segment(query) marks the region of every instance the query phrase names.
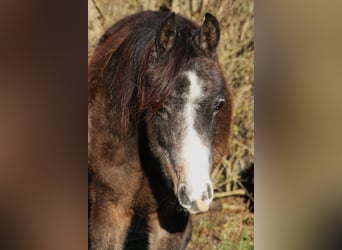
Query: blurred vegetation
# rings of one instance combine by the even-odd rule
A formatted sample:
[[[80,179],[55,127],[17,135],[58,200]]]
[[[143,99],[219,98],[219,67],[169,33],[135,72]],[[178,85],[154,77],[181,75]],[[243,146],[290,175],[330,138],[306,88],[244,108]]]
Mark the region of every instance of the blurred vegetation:
[[[201,24],[205,13],[210,12],[218,19],[221,29],[221,38],[217,53],[220,62],[228,85],[233,93],[233,120],[229,151],[222,161],[212,174],[215,188],[215,196],[221,204],[221,210],[230,211],[229,202],[236,202],[236,200],[228,201],[232,197],[244,197],[245,207],[254,209],[254,200],[253,187],[254,177],[253,173],[254,169],[254,4],[252,0],[194,0],[190,1],[180,0],[128,0],[124,1],[114,0],[88,0],[88,59],[92,54],[96,43],[105,30],[122,18],[140,11],[149,10],[159,10],[160,6],[165,6],[173,11]],[[224,224],[229,224],[230,231],[225,231],[219,222],[215,223],[208,221],[208,216],[198,220],[197,225],[195,219],[193,239],[200,237],[201,228],[214,228],[219,225],[222,230],[218,232],[219,236],[207,233],[207,241],[202,239],[209,244],[218,237],[221,243],[214,248],[209,249],[253,249],[253,227],[248,222],[249,228],[246,232],[242,218],[239,225],[231,225],[237,215],[241,217],[242,210],[246,220],[254,220],[253,215],[246,215],[246,210],[240,209],[234,216],[220,213],[220,217],[235,218]],[[191,243],[189,249],[208,249]],[[235,228],[240,230],[238,235],[233,235],[229,232]]]

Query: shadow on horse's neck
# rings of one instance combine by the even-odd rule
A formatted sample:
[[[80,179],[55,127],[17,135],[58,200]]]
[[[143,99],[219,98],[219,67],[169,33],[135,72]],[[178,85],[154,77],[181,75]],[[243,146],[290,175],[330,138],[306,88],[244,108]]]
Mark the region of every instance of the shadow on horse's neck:
[[[149,146],[147,133],[145,125],[141,125],[139,128],[139,151],[141,164],[143,171],[149,182],[152,194],[157,203],[158,209],[158,216],[160,225],[166,230],[170,233],[183,232],[188,222],[189,218],[189,213],[187,212],[179,205],[178,200],[174,192],[172,187],[171,180],[167,180],[163,168],[158,160],[151,151]]]

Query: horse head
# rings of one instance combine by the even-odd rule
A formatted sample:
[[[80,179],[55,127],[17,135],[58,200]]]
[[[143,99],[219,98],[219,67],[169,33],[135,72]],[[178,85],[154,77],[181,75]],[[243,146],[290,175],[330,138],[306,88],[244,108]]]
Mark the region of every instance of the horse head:
[[[170,182],[180,205],[191,213],[195,213],[207,211],[214,196],[213,191],[213,186],[210,175],[212,169],[217,120],[217,115],[225,104],[226,98],[224,78],[216,59],[216,50],[220,36],[219,25],[215,17],[207,13],[201,27],[184,25],[184,20],[172,14],[165,19],[156,35],[154,45],[151,51],[150,61],[147,73],[147,93],[155,97],[155,105],[150,108],[156,113],[146,121],[146,126],[151,150],[159,160],[163,168],[163,172]],[[166,91],[158,91],[169,88],[166,95],[157,96]]]

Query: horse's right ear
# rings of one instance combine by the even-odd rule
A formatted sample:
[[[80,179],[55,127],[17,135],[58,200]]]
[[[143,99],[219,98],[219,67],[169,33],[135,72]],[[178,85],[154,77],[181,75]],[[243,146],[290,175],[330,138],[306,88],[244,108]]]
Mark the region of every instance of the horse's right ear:
[[[162,54],[170,50],[174,44],[174,41],[176,37],[176,33],[175,18],[175,14],[171,13],[163,22],[159,31],[157,34],[156,41],[156,46],[157,54]]]
[[[220,37],[220,31],[219,24],[216,18],[212,15],[208,13],[205,14],[205,19],[200,29],[197,33],[195,37],[195,41],[196,43],[205,54],[210,57],[215,56],[216,48],[217,48]]]

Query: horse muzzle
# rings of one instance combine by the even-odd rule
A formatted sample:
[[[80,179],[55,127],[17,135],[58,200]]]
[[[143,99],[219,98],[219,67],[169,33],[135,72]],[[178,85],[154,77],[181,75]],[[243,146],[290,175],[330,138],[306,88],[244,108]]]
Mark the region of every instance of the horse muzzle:
[[[178,200],[181,206],[189,211],[190,213],[195,214],[201,212],[205,212],[209,210],[210,204],[213,199],[213,187],[211,181],[209,181],[200,192],[194,192],[192,187],[191,186],[184,183],[179,184],[178,189]]]

